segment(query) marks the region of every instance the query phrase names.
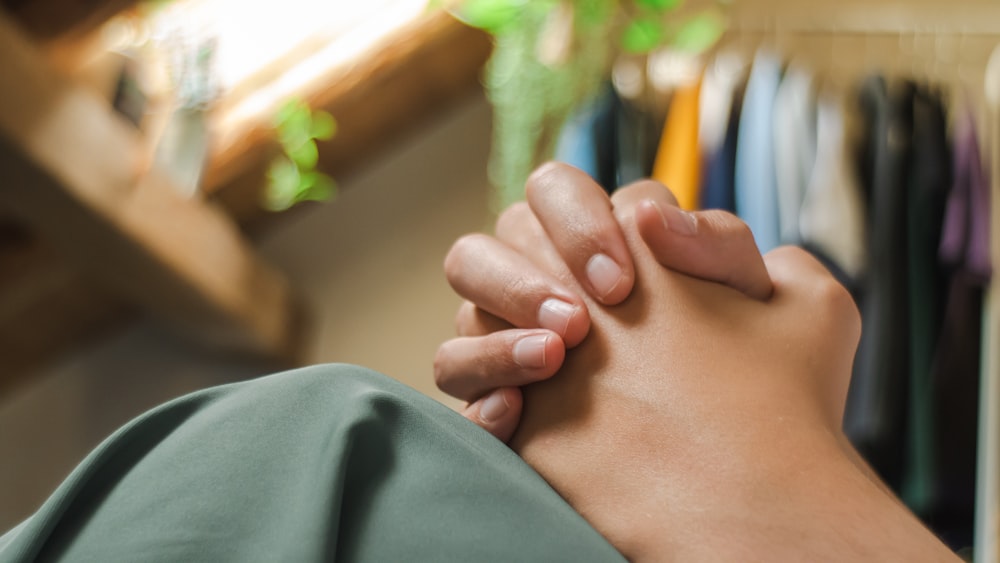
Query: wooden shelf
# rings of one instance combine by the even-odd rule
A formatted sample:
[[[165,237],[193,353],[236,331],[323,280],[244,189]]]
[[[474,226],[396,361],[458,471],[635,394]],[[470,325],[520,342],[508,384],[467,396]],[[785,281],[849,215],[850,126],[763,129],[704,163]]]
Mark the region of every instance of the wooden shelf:
[[[205,340],[230,348],[278,357],[291,354],[296,318],[292,293],[284,277],[260,260],[228,216],[211,203],[182,197],[161,171],[147,168],[138,132],[112,112],[104,101],[56,73],[30,41],[8,18],[0,18],[0,74],[8,85],[0,89],[0,167],[4,179],[0,192],[1,204],[58,251],[61,258],[88,277],[119,296]],[[73,276],[51,284],[51,295],[62,295],[75,280]],[[44,271],[43,265],[35,265],[34,273]]]
[[[0,394],[49,359],[129,320],[142,310],[151,311],[209,342],[256,353],[288,355],[302,323],[297,321],[292,295],[284,279],[258,259],[233,224],[257,233],[280,215],[264,211],[260,204],[267,163],[277,150],[267,114],[241,123],[236,129],[217,131],[204,185],[209,202],[179,199],[161,174],[142,172],[147,160],[140,155],[137,133],[111,114],[108,105],[52,67],[52,59],[65,71],[65,52],[79,52],[71,46],[94,41],[79,30],[97,29],[92,23],[64,26],[64,34],[39,32],[23,10],[14,12],[36,37],[30,38],[7,17],[0,17],[0,172],[0,226],[11,210],[31,234],[31,243],[16,250],[0,241]],[[393,34],[355,64],[325,72],[298,95],[314,106],[330,111],[338,120],[338,136],[320,147],[320,169],[342,182],[358,172],[387,148],[452,104],[480,91],[480,71],[491,50],[488,37],[438,12],[421,19]],[[110,0],[93,3],[90,18],[108,17],[127,3]],[[218,119],[224,121],[225,102]]]
[[[338,122],[338,133],[331,141],[320,143],[319,169],[341,182],[355,174],[387,147],[457,102],[481,92],[481,71],[492,49],[488,35],[460,23],[446,13],[436,11],[397,31],[373,48],[368,56],[349,66],[331,69],[296,94],[314,107],[330,112]],[[217,143],[213,148],[203,188],[221,203],[246,229],[257,230],[275,216],[261,208],[262,193],[266,186],[266,167],[277,150],[268,113],[216,132]],[[216,122],[227,122],[225,101]]]

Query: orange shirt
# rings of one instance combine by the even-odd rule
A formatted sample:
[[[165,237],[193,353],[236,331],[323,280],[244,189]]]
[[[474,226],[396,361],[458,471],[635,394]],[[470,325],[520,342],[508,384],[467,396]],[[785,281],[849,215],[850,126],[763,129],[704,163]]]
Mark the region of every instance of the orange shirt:
[[[698,209],[700,192],[701,159],[699,150],[698,129],[699,103],[701,80],[697,82],[677,89],[672,99],[654,165],[653,178],[667,186],[676,197],[681,208],[687,210]]]

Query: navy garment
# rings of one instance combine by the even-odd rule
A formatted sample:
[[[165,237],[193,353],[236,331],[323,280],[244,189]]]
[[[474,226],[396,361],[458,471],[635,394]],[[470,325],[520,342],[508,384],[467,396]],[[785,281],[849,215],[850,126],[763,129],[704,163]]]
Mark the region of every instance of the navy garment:
[[[712,154],[703,155],[704,167],[702,176],[701,203],[702,209],[719,209],[735,213],[736,209],[735,200],[735,172],[739,125],[740,121],[742,101],[742,92],[736,91],[733,97],[733,104],[730,114],[724,139],[719,149]]]
[[[588,174],[610,194],[618,185],[615,170],[615,115],[616,97],[611,86],[606,84],[593,99],[585,103],[572,114],[560,133],[556,148],[555,159],[579,168]]]

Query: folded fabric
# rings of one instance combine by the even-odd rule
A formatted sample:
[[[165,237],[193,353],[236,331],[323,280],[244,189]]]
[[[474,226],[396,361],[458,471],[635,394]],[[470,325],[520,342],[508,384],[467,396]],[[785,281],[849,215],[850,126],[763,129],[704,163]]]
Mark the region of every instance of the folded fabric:
[[[207,561],[463,561],[623,561],[620,555],[511,450],[446,407],[388,378],[355,366],[334,365],[313,367],[198,392],[153,409],[117,431],[83,461],[35,514],[0,539],[0,561]]]

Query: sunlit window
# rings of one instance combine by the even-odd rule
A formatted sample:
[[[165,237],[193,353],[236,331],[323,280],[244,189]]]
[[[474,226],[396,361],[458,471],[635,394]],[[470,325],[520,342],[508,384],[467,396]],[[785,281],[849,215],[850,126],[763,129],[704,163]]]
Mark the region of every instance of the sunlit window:
[[[269,2],[249,2],[245,0],[176,0],[155,11],[146,21],[111,24],[108,34],[112,43],[136,45],[155,50],[167,70],[169,87],[183,98],[211,98],[225,105],[224,119],[229,126],[272,109],[286,97],[298,95],[319,77],[351,62],[427,11],[427,0],[285,0]]]

